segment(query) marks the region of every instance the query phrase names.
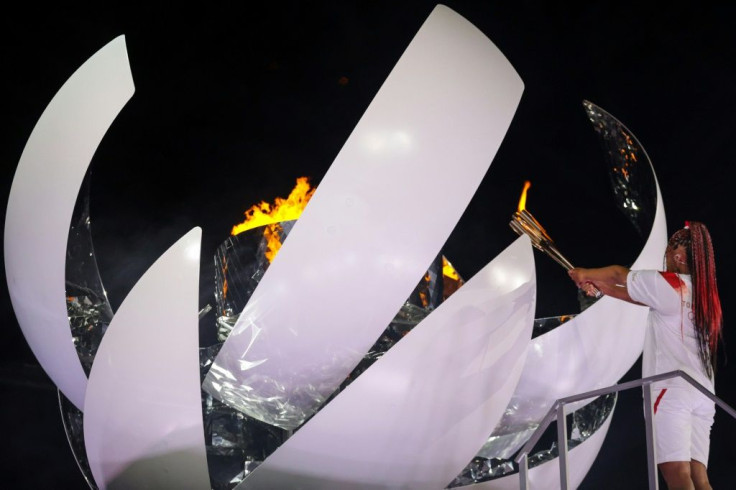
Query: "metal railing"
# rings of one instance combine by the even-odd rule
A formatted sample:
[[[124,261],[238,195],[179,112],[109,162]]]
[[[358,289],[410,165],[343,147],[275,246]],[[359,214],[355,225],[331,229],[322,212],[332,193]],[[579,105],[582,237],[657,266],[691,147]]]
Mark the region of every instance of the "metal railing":
[[[563,398],[556,400],[528,442],[524,445],[515,459],[519,467],[520,483],[520,490],[530,490],[528,478],[528,455],[537,443],[548,426],[556,417],[557,421],[557,430],[560,472],[560,486],[562,490],[568,490],[569,486],[568,477],[568,461],[567,422],[565,414],[565,405],[570,403],[642,386],[644,397],[644,407],[648,468],[648,478],[650,490],[658,490],[658,478],[656,462],[656,451],[654,443],[653,408],[651,401],[651,383],[679,376],[689,383],[727,412],[732,418],[736,419],[736,410],[705,388],[688,374],[680,370],[661,374],[615,385]]]

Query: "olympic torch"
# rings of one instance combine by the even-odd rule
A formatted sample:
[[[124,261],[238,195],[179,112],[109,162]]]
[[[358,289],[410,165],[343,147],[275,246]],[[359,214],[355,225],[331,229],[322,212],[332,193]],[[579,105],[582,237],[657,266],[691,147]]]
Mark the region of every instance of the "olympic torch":
[[[518,209],[512,216],[510,223],[510,227],[519,235],[526,234],[531,240],[532,245],[539,250],[543,252],[568,271],[574,268],[572,264],[559,250],[550,236],[542,226],[526,208],[526,196],[531,183],[526,180],[519,203]],[[591,284],[590,287],[596,298],[600,298],[603,294]]]

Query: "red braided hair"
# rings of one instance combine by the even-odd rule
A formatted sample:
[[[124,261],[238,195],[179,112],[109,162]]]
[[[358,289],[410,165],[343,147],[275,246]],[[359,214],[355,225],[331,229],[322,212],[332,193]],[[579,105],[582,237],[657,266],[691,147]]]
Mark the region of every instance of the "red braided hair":
[[[697,222],[686,222],[686,227],[673,234],[668,243],[669,247],[685,246],[690,271],[693,285],[692,299],[694,322],[699,342],[700,357],[707,374],[712,377],[716,370],[718,342],[722,337],[722,311],[717,287],[715,263],[713,247],[709,231],[703,223]]]

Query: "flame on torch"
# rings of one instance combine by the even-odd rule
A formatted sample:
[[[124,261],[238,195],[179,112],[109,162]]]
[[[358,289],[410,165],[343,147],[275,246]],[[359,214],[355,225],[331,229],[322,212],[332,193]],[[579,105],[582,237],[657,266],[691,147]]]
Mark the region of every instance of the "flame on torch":
[[[528,181],[525,181],[524,185],[517,209],[520,212],[526,209],[527,192],[531,185],[531,182],[527,180]]]

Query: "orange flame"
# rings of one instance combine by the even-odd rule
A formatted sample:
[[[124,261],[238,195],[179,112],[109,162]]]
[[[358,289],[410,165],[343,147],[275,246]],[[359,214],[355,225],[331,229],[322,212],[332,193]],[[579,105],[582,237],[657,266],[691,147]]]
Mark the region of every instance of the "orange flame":
[[[227,297],[228,287],[227,275],[228,267],[227,258],[225,258],[225,262],[223,266],[222,275],[224,279],[223,282],[223,297]]]
[[[316,188],[311,188],[307,177],[299,177],[294,188],[286,199],[279,197],[275,198],[273,205],[263,201],[245,211],[245,221],[233,227],[231,233],[232,235],[236,235],[246,230],[270,224],[297,219],[298,219],[306,205],[312,196]]]
[[[457,272],[448,260],[444,256],[442,257],[443,269],[443,275],[449,278],[456,280],[460,280],[459,274]]]
[[[528,181],[525,181],[521,196],[519,202],[518,206],[518,210],[519,212],[526,209],[526,204],[527,192],[531,185],[530,181],[526,180]]]
[[[427,293],[427,291],[420,291],[419,294],[420,299],[424,308],[427,308],[429,305],[429,297]],[[427,286],[431,283],[431,276],[428,271],[423,278],[423,279]]]
[[[281,233],[283,229],[279,223],[274,223],[265,226],[263,234],[267,242],[267,248],[264,254],[268,261],[271,263],[282,245],[281,240]]]
[[[282,245],[280,234],[283,230],[279,223],[285,221],[298,219],[316,189],[310,186],[308,177],[299,177],[294,188],[286,199],[279,197],[275,198],[273,205],[263,201],[245,211],[245,220],[232,228],[231,235],[236,235],[250,229],[258,227],[265,226],[264,233],[267,243],[266,258],[271,262]]]

